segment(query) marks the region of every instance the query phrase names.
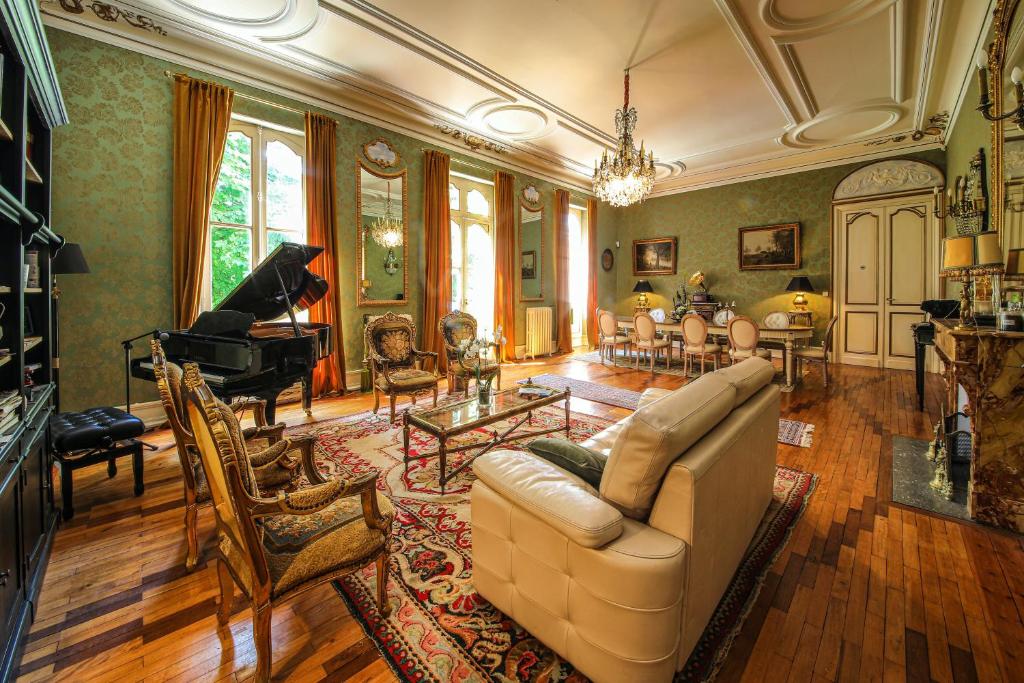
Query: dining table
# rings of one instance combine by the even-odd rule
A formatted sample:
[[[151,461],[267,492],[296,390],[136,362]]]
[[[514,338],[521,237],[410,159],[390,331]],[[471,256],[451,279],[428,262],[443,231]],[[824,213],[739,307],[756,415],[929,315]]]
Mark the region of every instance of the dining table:
[[[759,324],[760,340],[779,342],[783,344],[783,354],[785,381],[785,386],[790,389],[795,385],[796,381],[793,351],[796,346],[797,342],[808,342],[813,338],[814,328],[806,325],[791,325],[785,328],[768,328]],[[682,339],[682,323],[670,320],[663,322],[656,322],[656,328],[658,332],[669,335],[670,340],[674,340],[677,334]],[[728,336],[727,326],[708,323],[708,334],[714,336]],[[617,321],[620,326],[630,332],[634,327],[633,318],[628,316],[616,316]]]

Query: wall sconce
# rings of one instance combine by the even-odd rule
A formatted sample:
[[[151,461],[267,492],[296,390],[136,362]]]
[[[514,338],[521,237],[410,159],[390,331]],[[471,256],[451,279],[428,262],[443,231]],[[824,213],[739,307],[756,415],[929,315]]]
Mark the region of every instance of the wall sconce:
[[[1006,112],[992,112],[988,68],[985,59],[987,55],[983,52],[979,57],[977,62],[980,88],[980,101],[977,109],[988,121],[998,121],[1012,118],[1019,129],[1024,130],[1024,72],[1018,66],[1011,71],[1011,80],[1014,85],[1016,107]]]
[[[987,207],[987,199],[985,195],[984,150],[980,148],[978,152],[971,160],[967,176],[957,176],[953,186],[947,189],[945,204],[940,200],[940,191],[938,187],[933,188],[934,207],[933,214],[940,220],[950,217],[954,220],[958,235],[978,234],[984,230]]]

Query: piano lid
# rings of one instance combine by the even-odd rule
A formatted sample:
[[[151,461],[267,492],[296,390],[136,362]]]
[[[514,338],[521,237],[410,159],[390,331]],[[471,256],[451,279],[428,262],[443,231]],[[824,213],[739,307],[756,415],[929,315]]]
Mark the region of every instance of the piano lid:
[[[306,266],[324,251],[322,247],[283,242],[269,256],[256,266],[216,308],[217,311],[230,310],[253,313],[257,322],[279,319],[288,312],[288,301],[296,311],[302,311],[321,299],[328,292],[328,285],[325,280],[309,271]],[[280,288],[283,280],[285,291]]]

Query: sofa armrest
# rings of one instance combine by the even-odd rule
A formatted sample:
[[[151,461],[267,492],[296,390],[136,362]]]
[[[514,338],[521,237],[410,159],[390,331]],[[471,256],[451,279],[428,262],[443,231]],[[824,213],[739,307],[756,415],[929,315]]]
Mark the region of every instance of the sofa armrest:
[[[618,510],[601,500],[585,482],[552,464],[527,453],[508,451],[497,451],[477,459],[473,465],[473,471],[482,482],[508,501],[537,517],[580,546],[588,548],[598,548],[617,538],[622,532],[623,516]]]
[[[672,390],[660,388],[647,388],[641,395],[638,402],[638,409],[642,408],[667,395],[673,392]]]

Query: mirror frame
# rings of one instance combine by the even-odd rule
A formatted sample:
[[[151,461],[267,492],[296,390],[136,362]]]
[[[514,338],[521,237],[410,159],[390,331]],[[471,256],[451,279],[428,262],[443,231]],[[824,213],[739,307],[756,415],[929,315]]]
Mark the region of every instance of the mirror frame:
[[[993,12],[993,41],[987,48],[988,62],[989,93],[992,111],[999,113],[1003,112],[1003,72],[1007,42],[1014,17],[1017,12],[1020,0],[997,0],[996,8]],[[989,172],[989,201],[992,208],[989,212],[989,221],[991,229],[999,233],[1001,242],[1003,236],[1005,211],[1004,129],[1004,121],[993,121],[991,125],[991,156]]]
[[[545,235],[544,231],[545,223],[545,209],[543,204],[532,204],[523,199],[520,192],[517,231],[517,250],[516,255],[517,273],[516,282],[519,293],[519,302],[529,302],[544,301],[544,257]],[[540,213],[540,240],[538,272],[540,295],[536,297],[523,297],[522,277],[523,227],[522,214],[524,210]]]
[[[402,306],[409,303],[409,270],[408,265],[409,255],[408,202],[408,168],[390,173],[372,168],[357,158],[356,173],[356,195],[355,199],[356,219],[356,284],[357,306],[361,307],[380,306]],[[402,261],[403,283],[403,299],[368,299],[362,287],[363,273],[363,241],[361,182],[361,174],[363,170],[378,178],[393,179],[402,178],[403,257]]]

